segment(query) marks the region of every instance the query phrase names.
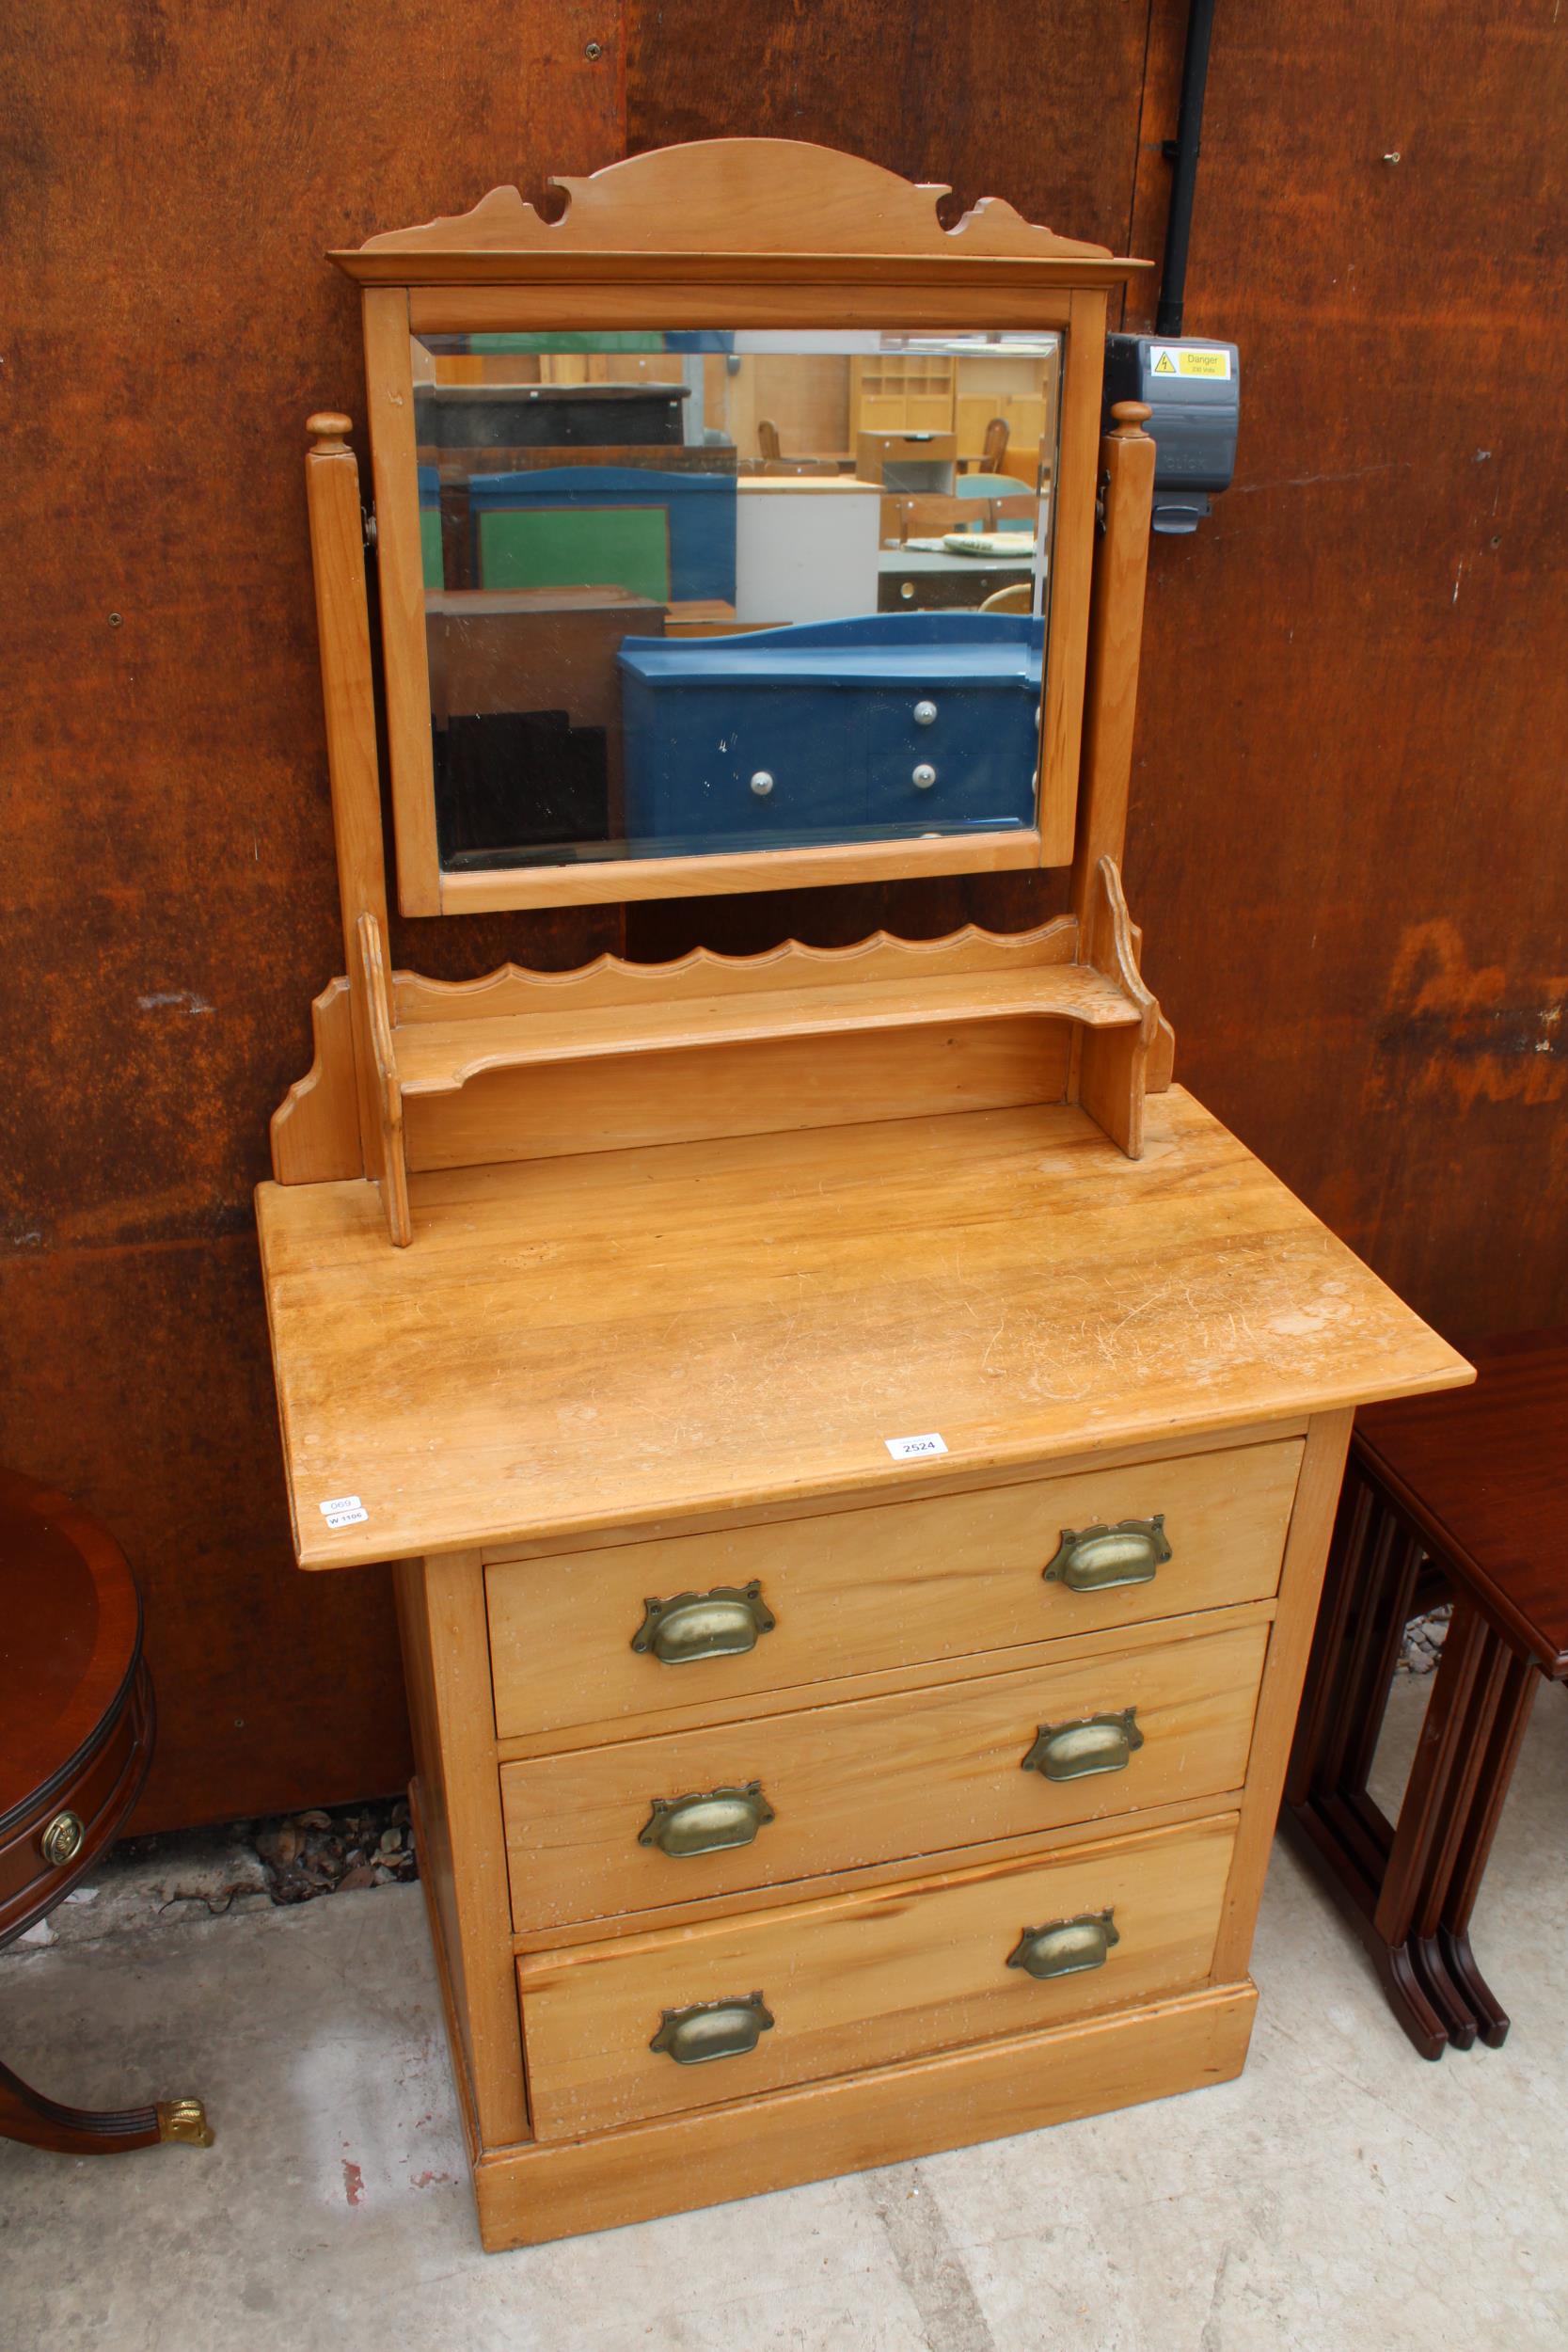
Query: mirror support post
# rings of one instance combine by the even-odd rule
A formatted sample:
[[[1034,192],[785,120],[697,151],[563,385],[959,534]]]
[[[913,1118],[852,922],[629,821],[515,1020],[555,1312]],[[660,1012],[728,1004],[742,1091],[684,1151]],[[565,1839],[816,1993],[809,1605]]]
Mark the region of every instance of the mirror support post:
[[[327,755],[345,957],[351,990],[356,1085],[362,1158],[367,1173],[380,1167],[381,1123],[375,1090],[374,1061],[357,942],[359,917],[371,914],[385,936],[388,919],[385,866],[358,467],[346,439],[351,420],[336,413],[319,413],[307,421],[313,443],[306,460],[308,507],[315,588]]]
[[[1121,865],[1128,812],[1156,452],[1153,440],[1142,428],[1151,413],[1144,404],[1123,401],[1114,407],[1115,428],[1101,440],[1099,460],[1103,501],[1103,530],[1098,538],[1093,570],[1088,639],[1083,759],[1071,900],[1082,928],[1088,926],[1101,858]]]

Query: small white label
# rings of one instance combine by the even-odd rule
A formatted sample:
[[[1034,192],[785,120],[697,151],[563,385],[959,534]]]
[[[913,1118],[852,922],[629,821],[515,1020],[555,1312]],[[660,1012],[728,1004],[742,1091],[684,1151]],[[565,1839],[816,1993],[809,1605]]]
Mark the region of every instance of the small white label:
[[[945,1454],[948,1450],[941,1434],[930,1433],[884,1440],[887,1450],[895,1461]]]
[[[323,1516],[330,1518],[336,1515],[362,1511],[361,1499],[356,1494],[322,1502],[318,1506]]]
[[[370,1514],[363,1507],[327,1514],[326,1522],[328,1530],[337,1530],[368,1521]]]

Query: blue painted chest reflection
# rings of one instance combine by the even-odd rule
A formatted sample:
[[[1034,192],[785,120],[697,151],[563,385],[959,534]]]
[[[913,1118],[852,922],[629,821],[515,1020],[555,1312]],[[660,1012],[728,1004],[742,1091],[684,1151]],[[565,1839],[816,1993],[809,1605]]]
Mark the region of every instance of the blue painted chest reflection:
[[[626,831],[634,839],[699,837],[709,847],[806,835],[838,838],[858,831],[883,835],[1030,826],[1035,820],[1044,624],[1024,614],[922,612],[866,616],[715,639],[628,641],[617,656],[623,685]]]

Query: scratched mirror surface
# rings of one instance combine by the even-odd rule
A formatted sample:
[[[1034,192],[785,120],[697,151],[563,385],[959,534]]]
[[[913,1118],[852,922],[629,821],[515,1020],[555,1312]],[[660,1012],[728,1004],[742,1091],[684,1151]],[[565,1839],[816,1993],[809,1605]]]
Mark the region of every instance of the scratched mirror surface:
[[[1011,831],[1036,824],[1062,342],[1053,332],[702,331],[427,334],[413,343],[418,473],[439,855],[451,872]]]

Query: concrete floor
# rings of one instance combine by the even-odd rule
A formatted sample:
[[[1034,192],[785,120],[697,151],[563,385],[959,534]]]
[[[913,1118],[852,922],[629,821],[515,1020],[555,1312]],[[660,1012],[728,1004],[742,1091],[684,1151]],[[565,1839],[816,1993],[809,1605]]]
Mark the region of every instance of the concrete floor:
[[[1263,1997],[1247,2073],[1237,2084],[1007,2141],[588,2239],[489,2259],[479,2253],[419,1892],[395,1886],[207,1919],[194,1904],[89,1934],[10,1952],[0,1963],[0,2051],[42,2088],[87,2105],[198,2091],[207,2099],[217,2144],[78,2162],[0,2143],[0,2344],[7,2351],[250,2352],[1560,2352],[1568,2339],[1568,1703],[1548,1692],[1539,1705],[1476,1925],[1476,1948],[1514,2017],[1507,2047],[1421,2063],[1396,2028],[1359,1951],[1287,1851],[1275,1852],[1255,1961]],[[1409,1751],[1427,1686],[1401,1681],[1389,1746]]]

